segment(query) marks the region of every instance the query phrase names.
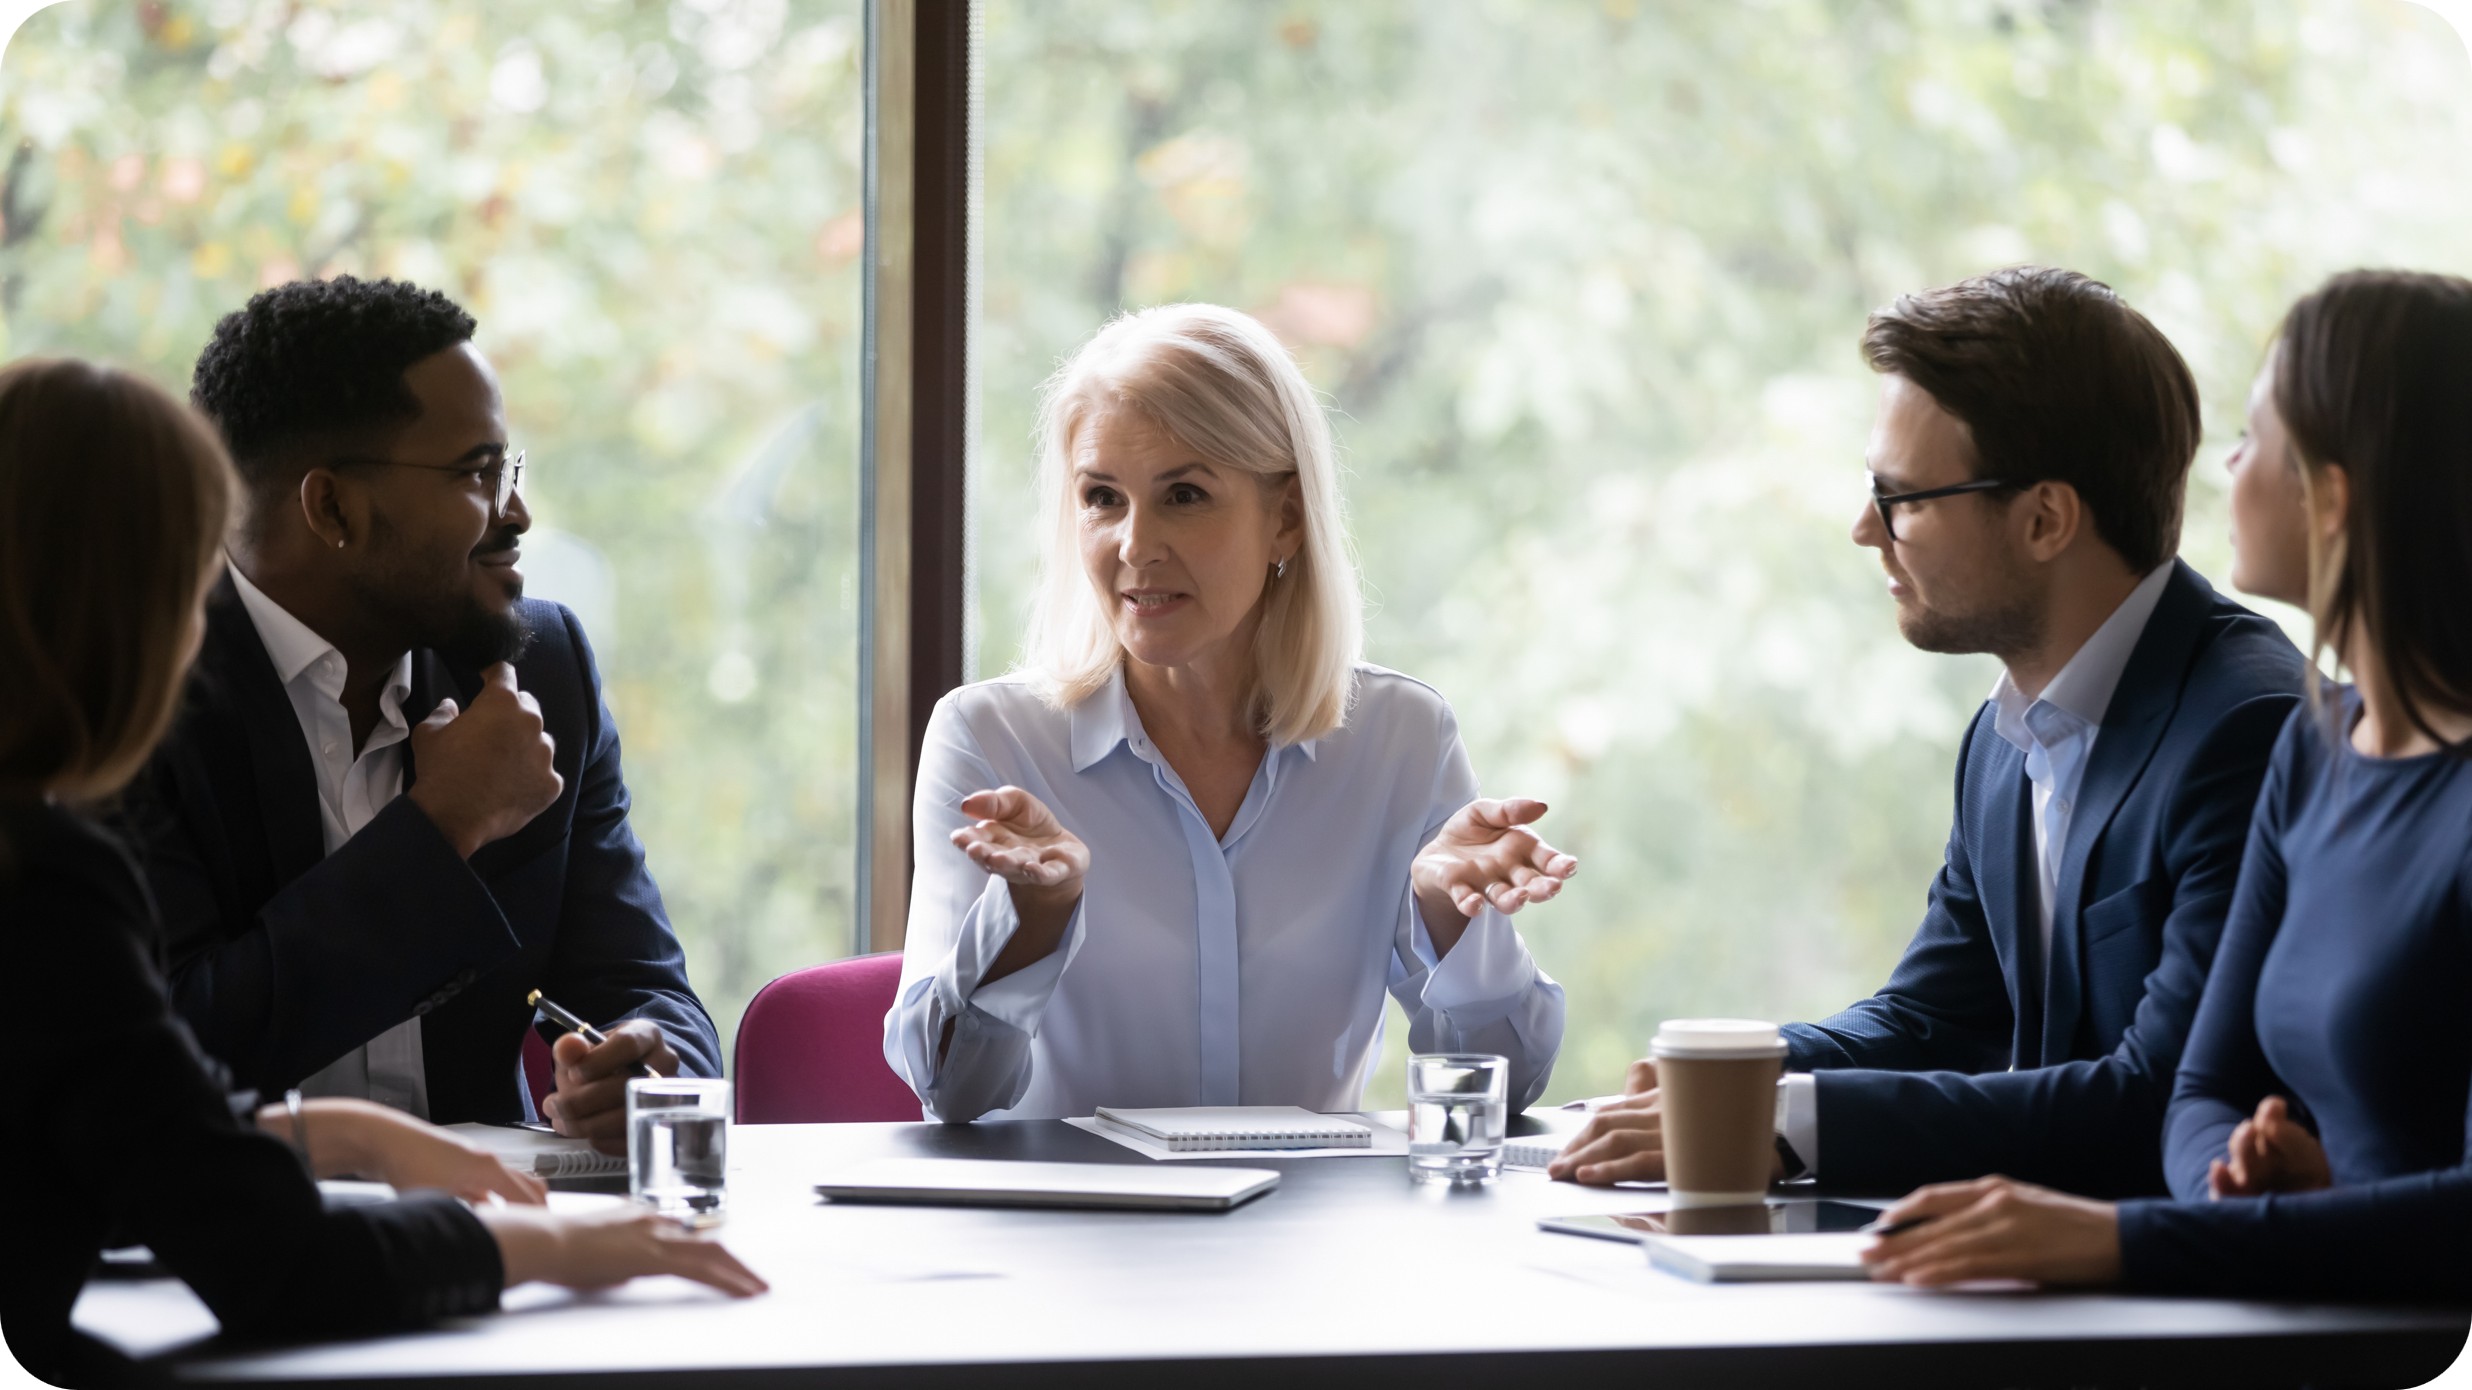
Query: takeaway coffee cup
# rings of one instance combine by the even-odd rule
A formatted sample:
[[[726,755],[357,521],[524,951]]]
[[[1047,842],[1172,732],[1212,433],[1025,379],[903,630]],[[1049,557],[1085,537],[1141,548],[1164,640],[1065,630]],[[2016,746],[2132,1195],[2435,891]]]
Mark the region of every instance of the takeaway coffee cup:
[[[1775,1156],[1776,1089],[1787,1048],[1775,1024],[1745,1019],[1666,1020],[1650,1047],[1656,1063],[1668,1187],[1677,1208],[1761,1203],[1765,1199]]]

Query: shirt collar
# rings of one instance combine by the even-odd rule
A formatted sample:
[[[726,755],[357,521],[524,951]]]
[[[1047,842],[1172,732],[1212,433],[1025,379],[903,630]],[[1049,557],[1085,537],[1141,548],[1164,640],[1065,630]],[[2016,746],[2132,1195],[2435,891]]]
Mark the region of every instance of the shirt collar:
[[[1146,760],[1147,741],[1127,689],[1121,661],[1103,688],[1076,704],[1071,711],[1071,747],[1075,772],[1084,772],[1107,757],[1120,745],[1137,745],[1135,752]],[[1289,745],[1302,751],[1307,758],[1317,760],[1318,739]],[[1269,751],[1273,756],[1283,749],[1275,743]]]
[[[1076,704],[1071,711],[1073,764],[1077,773],[1086,771],[1122,745],[1132,742],[1132,730],[1138,727],[1138,717],[1131,706],[1120,662],[1104,687]]]
[[[2089,727],[2099,727],[2138,641],[2160,600],[2175,564],[2169,558],[2145,577],[2081,646],[2034,700],[2027,700],[2003,669],[1990,695],[1997,709],[1995,725],[2005,738],[2021,747],[2026,712],[2037,704],[2048,705]]]
[[[244,606],[276,670],[280,683],[288,687],[325,656],[336,655],[332,690],[321,690],[331,698],[340,699],[343,663],[336,648],[256,586],[227,556],[226,564]],[[408,651],[399,660],[380,696],[381,713],[391,723],[402,723],[400,704],[410,693],[411,657]]]

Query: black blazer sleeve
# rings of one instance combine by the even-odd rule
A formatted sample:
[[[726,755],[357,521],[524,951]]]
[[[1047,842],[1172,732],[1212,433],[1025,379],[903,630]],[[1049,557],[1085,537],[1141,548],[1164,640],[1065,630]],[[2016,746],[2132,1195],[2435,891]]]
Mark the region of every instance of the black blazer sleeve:
[[[9,837],[40,853],[0,895],[21,1018],[19,1067],[44,1079],[48,1101],[38,1111],[10,1110],[5,1158],[13,1189],[54,1194],[19,1211],[11,1239],[4,1310],[11,1347],[50,1360],[72,1344],[68,1311],[106,1235],[144,1243],[203,1299],[230,1336],[334,1334],[392,1327],[495,1307],[503,1273],[494,1240],[473,1214],[441,1194],[331,1212],[287,1146],[240,1123],[173,1010],[151,959],[152,915],[132,865],[102,834],[50,811],[53,834]]]
[[[1989,722],[1980,716],[1970,727],[1958,760],[1953,825],[1942,868],[1931,885],[1922,922],[1886,985],[1878,993],[1816,1023],[1785,1024],[1789,1070],[1810,1071],[1858,1067],[1907,1071],[1949,1069],[1972,1072],[2006,1067],[2012,1054],[2015,1022],[2004,975],[1981,902],[1970,850],[1964,835],[1969,761]]]
[[[2161,1157],[2163,1117],[2241,874],[2250,818],[2278,736],[2296,701],[2278,693],[2251,698],[2215,723],[2171,790],[2162,820],[2164,896],[2156,905],[2163,916],[2160,959],[2148,975],[2132,1022],[2110,1054],[2035,1068],[1991,1073],[1848,1071],[1825,1073],[1816,1079],[1823,1180],[1833,1186],[1883,1191],[1999,1173],[2098,1197],[2146,1195],[2165,1190]]]
[[[414,801],[399,796],[350,839],[274,892],[244,929],[230,935],[200,835],[216,833],[205,808],[213,804],[186,758],[174,757],[157,765],[150,802],[133,806],[128,822],[142,835],[148,877],[162,910],[172,996],[207,1051],[230,1067],[239,1085],[270,1092],[288,1088],[429,1004],[439,994],[512,957],[520,944],[489,890]]]
[[[597,665],[580,624],[563,606],[554,609],[576,656],[587,718],[586,749],[571,832],[561,921],[543,990],[561,1004],[598,1023],[644,1018],[660,1024],[686,1075],[721,1077],[723,1056],[715,1027],[687,980],[684,955],[628,817],[631,800],[621,769],[619,736],[603,696]],[[543,1027],[543,1036],[554,1037],[558,1029]]]

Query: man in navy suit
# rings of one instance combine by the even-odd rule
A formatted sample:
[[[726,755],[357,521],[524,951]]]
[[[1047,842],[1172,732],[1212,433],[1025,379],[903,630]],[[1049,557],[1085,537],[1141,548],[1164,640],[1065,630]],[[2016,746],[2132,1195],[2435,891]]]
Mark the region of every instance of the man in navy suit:
[[[1879,551],[1902,635],[1926,651],[1992,653],[2005,669],[1959,746],[1953,830],[1918,933],[1882,990],[1819,1023],[1786,1025],[1789,1073],[1778,1093],[1779,1177],[1810,1172],[1831,1186],[1885,1192],[1996,1172],[2094,1195],[2162,1192],[2159,1126],[2237,879],[2251,810],[2275,739],[2303,689],[2304,662],[2274,624],[2225,599],[2174,555],[2200,415],[2192,376],[2166,338],[2104,286],[2069,271],[2018,267],[1901,299],[1869,320],[1862,349],[1884,386],[1868,456],[1873,495],[1853,527],[1856,543]],[[1635,1063],[1623,1103],[1596,1114],[1551,1171],[1586,1183],[1664,1176],[1654,1061]]]
[[[224,433],[246,495],[182,713],[125,813],[161,909],[174,1002],[205,1046],[247,1087],[378,1099],[437,1122],[519,1120],[531,1111],[518,1060],[533,989],[607,1027],[604,1044],[560,1036],[546,1117],[560,1130],[623,1152],[623,1083],[635,1062],[663,1074],[721,1075],[721,1051],[630,825],[617,736],[581,626],[563,606],[523,599],[519,542],[529,525],[495,374],[471,342],[475,321],[443,296],[397,282],[339,279],[269,289],[223,320],[196,367],[192,398]]]

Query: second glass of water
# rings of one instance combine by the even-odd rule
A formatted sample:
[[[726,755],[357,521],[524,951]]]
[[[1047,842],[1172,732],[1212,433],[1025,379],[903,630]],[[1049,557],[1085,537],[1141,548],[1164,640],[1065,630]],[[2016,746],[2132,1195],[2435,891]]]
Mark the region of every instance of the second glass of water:
[[[1409,1170],[1413,1180],[1470,1185],[1490,1182],[1498,1175],[1508,1124],[1507,1085],[1509,1065],[1505,1057],[1489,1054],[1432,1054],[1409,1058],[1408,1097],[1410,1105]]]
[[[630,1186],[632,1198],[656,1210],[700,1226],[720,1221],[726,1201],[726,1169],[730,1083],[718,1079],[646,1077],[629,1080],[626,1093]]]

